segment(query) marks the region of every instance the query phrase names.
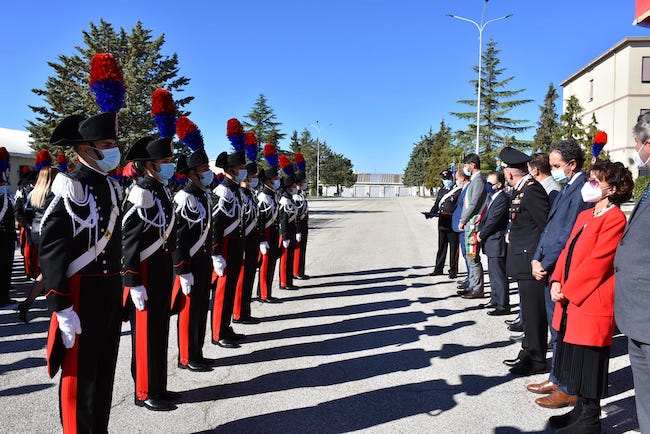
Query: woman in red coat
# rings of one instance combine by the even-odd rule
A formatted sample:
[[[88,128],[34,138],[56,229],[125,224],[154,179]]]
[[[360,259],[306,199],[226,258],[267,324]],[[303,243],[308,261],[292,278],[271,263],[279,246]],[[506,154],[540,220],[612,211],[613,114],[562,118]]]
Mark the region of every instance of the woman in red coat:
[[[621,164],[608,161],[599,161],[592,167],[589,180],[582,189],[582,196],[585,201],[595,203],[595,207],[579,214],[567,243],[559,258],[551,279],[551,296],[556,305],[552,325],[558,332],[558,339],[554,374],[559,379],[561,388],[570,394],[578,395],[578,402],[572,411],[564,415],[552,417],[548,420],[557,433],[600,433],[600,399],[606,392],[609,356],[614,326],[614,268],[613,263],[616,249],[625,229],[626,218],[618,205],[630,199],[634,185],[630,171]]]

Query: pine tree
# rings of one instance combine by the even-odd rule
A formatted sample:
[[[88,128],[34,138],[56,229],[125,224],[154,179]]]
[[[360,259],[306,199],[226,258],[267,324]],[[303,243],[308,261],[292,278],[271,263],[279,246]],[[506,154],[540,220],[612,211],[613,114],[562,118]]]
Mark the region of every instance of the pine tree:
[[[592,164],[593,148],[593,141],[598,131],[598,123],[594,113],[592,113],[591,121],[590,122],[586,129],[585,140],[581,145],[585,151],[585,163],[583,169],[588,172],[590,169]]]
[[[587,135],[585,127],[582,121],[582,115],[583,109],[578,99],[575,95],[571,95],[567,102],[564,112],[561,117],[561,137],[565,139],[573,139],[580,144],[584,146]]]
[[[351,161],[347,158],[340,154],[333,152],[328,147],[324,157],[321,160],[321,184],[328,185],[335,185],[337,188],[337,196],[340,195],[342,187],[351,187],[356,181],[356,176],[353,172],[353,167]]]
[[[528,120],[518,120],[507,117],[508,113],[515,108],[533,101],[529,99],[512,99],[526,89],[510,90],[505,89],[515,77],[500,78],[506,69],[499,67],[500,62],[498,55],[500,51],[496,48],[497,42],[490,40],[482,56],[481,87],[481,106],[479,136],[480,140],[479,154],[486,167],[494,165],[499,149],[503,146],[504,140],[508,136],[525,131],[531,127]],[[472,112],[452,112],[453,116],[470,121],[476,120],[476,110]],[[467,138],[472,133],[475,141],[476,124],[470,122],[467,132]],[[459,100],[458,103],[476,107],[477,101],[473,100]],[[477,86],[477,80],[471,80],[475,93]],[[474,66],[474,71],[478,72],[478,66]]]
[[[278,128],[283,124],[276,121],[276,116],[272,108],[268,105],[266,97],[260,93],[253,106],[250,113],[244,116],[248,121],[241,122],[245,129],[255,132],[261,150],[265,143],[272,143],[277,146],[280,140],[284,138],[285,134],[281,133]],[[259,159],[262,157],[262,153],[258,152]]]
[[[420,141],[414,144],[410,157],[404,172],[403,181],[404,185],[409,186],[425,186],[427,164],[431,155],[431,151],[433,143],[434,135],[431,129],[426,135],[420,137]]]
[[[183,89],[191,81],[183,76],[178,76],[178,58],[175,52],[170,56],[162,54],[161,50],[165,42],[164,35],[153,39],[151,30],[145,29],[142,23],[138,21],[128,34],[122,27],[117,33],[110,23],[100,19],[99,24],[89,23],[90,29],[82,31],[84,46],[75,47],[77,53],[71,56],[59,55],[57,62],[47,62],[56,74],[47,78],[44,89],[31,89],[36,94],[44,98],[44,106],[29,106],[35,114],[35,120],[28,120],[28,129],[34,141],[32,145],[33,149],[50,148],[48,144],[53,128],[63,117],[75,114],[92,115],[100,113],[88,84],[91,60],[95,53],[111,52],[122,69],[127,90],[125,104],[119,114],[119,142],[127,148],[138,139],[145,135],[157,133],[151,114],[151,93],[157,88],[165,88],[172,92],[180,114],[188,114],[180,109],[194,99],[190,96],[181,98]],[[54,153],[59,151],[55,149],[50,150]]]
[[[452,141],[452,132],[450,127],[442,119],[439,130],[433,137],[432,143],[430,151],[430,156],[427,162],[425,180],[425,187],[428,189],[441,186],[440,176],[440,172],[444,170],[449,170],[453,159],[450,155],[453,148]]]
[[[556,110],[555,100],[559,97],[553,83],[551,83],[545,96],[544,101],[544,105],[539,106],[540,112],[540,117],[538,121],[538,127],[533,142],[533,152],[547,152],[551,145],[559,139],[560,131],[560,125],[558,121],[558,116]]]

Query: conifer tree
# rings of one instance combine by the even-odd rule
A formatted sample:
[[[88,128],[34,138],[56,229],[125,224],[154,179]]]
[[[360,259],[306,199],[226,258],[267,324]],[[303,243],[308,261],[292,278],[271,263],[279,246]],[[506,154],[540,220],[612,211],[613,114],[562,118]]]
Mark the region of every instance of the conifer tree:
[[[556,110],[555,100],[559,97],[553,83],[551,83],[544,98],[544,104],[539,106],[540,112],[540,117],[538,121],[538,127],[533,142],[533,152],[547,152],[551,145],[559,139],[560,131],[560,125],[558,121],[558,116]]]
[[[568,98],[564,112],[561,117],[561,137],[565,139],[573,138],[573,139],[584,147],[587,139],[587,134],[586,129],[582,121],[582,115],[583,109],[578,99],[574,94]]]
[[[425,186],[427,164],[431,155],[431,152],[434,136],[431,128],[425,136],[421,136],[419,142],[414,143],[412,151],[404,173],[403,180],[404,185],[409,186]]]
[[[441,187],[440,172],[444,170],[449,170],[453,158],[451,156],[452,152],[452,132],[450,127],[442,119],[439,130],[433,137],[430,152],[430,156],[427,162],[425,180],[425,188]]]
[[[60,54],[57,62],[47,62],[56,74],[47,78],[44,89],[31,89],[36,94],[43,98],[44,106],[30,106],[36,117],[28,122],[27,128],[34,141],[32,145],[35,149],[50,148],[48,144],[53,128],[64,117],[74,114],[89,116],[100,113],[88,84],[91,58],[97,53],[109,52],[115,57],[122,70],[127,90],[124,107],[119,114],[119,127],[118,140],[125,148],[123,155],[129,146],[144,135],[158,133],[151,117],[151,94],[157,88],[164,88],[172,92],[180,114],[189,114],[181,109],[193,99],[192,95],[183,97],[182,92],[190,79],[179,75],[178,60],[176,53],[166,55],[161,52],[165,41],[164,34],[153,39],[152,30],[146,29],[139,20],[129,33],[122,28],[117,33],[110,23],[100,19],[99,24],[89,23],[89,30],[82,31],[84,45],[75,47],[76,53],[70,56]],[[50,149],[55,153],[57,149]]]
[[[514,76],[502,78],[506,68],[500,68],[499,50],[495,41],[490,40],[482,56],[481,85],[481,101],[479,139],[479,153],[487,168],[494,165],[495,158],[504,143],[504,139],[511,135],[525,131],[531,127],[528,120],[520,120],[509,118],[508,113],[516,107],[532,102],[532,99],[513,99],[526,89],[507,90]],[[476,117],[476,110],[469,112],[452,112],[453,116],[470,121],[465,139],[472,137],[475,145]],[[476,107],[476,99],[466,100],[458,100],[458,103]],[[477,88],[477,80],[470,80],[475,92]],[[478,66],[474,66],[474,71],[478,72]]]
[[[249,121],[243,121],[242,123],[245,129],[254,132],[258,140],[260,151],[265,143],[273,143],[277,147],[280,140],[286,136],[278,129],[282,124],[276,121],[276,116],[273,109],[269,106],[266,97],[260,93],[250,112],[243,117]],[[258,158],[262,158],[262,153],[258,151]]]

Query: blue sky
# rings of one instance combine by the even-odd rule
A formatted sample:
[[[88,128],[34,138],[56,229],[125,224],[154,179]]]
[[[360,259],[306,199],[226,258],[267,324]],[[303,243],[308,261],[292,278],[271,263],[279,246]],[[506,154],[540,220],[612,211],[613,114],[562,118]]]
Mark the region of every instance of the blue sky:
[[[192,80],[185,90],[196,98],[188,108],[203,133],[210,158],[229,148],[225,135],[226,120],[247,115],[260,92],[266,96],[288,138],[279,145],[286,147],[292,130],[300,131],[319,120],[322,140],[352,160],[356,171],[378,173],[402,173],[413,145],[430,127],[436,132],[442,119],[456,129],[466,126],[448,113],[473,109],[457,104],[456,100],[475,98],[469,80],[477,78],[472,68],[478,61],[478,33],[474,25],[444,16],[451,13],[480,21],[484,0],[340,0],[138,1],[84,2],[73,0],[54,2],[40,0],[4,3],[0,32],[1,84],[0,127],[22,129],[33,115],[27,104],[41,105],[41,101],[29,90],[42,87],[53,71],[46,65],[60,54],[73,55],[75,46],[82,44],[82,31],[101,18],[128,31],[139,20],[156,35],[165,34],[164,54],[178,53],[181,73]],[[550,82],[556,85],[627,36],[650,36],[650,30],[633,26],[634,0],[559,1],[489,0],[485,20],[513,13],[511,19],[490,23],[483,32],[483,40],[496,39],[505,76],[513,76],[512,89],[527,89],[519,96],[536,101],[511,112],[509,117],[528,120],[534,126],[539,116],[539,109]],[[521,138],[533,138],[533,128]]]

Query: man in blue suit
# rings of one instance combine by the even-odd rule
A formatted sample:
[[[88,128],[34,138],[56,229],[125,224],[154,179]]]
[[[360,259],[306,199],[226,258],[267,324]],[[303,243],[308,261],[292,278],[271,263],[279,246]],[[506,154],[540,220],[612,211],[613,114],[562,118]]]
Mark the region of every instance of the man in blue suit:
[[[650,314],[650,273],[648,273],[648,249],[650,245],[650,184],[645,190],[630,217],[626,228],[617,250],[614,264],[615,276],[615,317],[619,328],[628,338],[628,349],[634,382],[636,407],[640,433],[650,433]],[[650,162],[650,112],[639,116],[633,133],[636,144],[633,159],[639,169],[647,167]]]
[[[461,252],[466,264],[467,274],[466,279],[458,284],[458,294],[465,294],[469,287],[469,266],[466,257],[466,246],[464,234],[464,231],[460,230],[459,227],[460,218],[463,207],[464,198],[467,191],[467,186],[469,183],[469,177],[461,170],[457,170],[455,174],[456,185],[460,187],[462,190],[458,198],[456,207],[452,215],[452,229],[459,234],[459,244],[461,248]]]
[[[566,184],[554,201],[548,216],[547,223],[539,242],[531,263],[533,276],[539,281],[545,281],[546,320],[549,325],[552,321],[555,304],[550,297],[550,288],[547,281],[548,277],[552,274],[559,256],[565,245],[579,213],[593,205],[584,201],[581,194],[581,190],[588,177],[582,170],[585,159],[584,151],[574,139],[562,140],[551,146],[549,157],[551,169],[551,174],[556,181],[562,184]],[[552,394],[535,400],[539,405],[549,408],[560,408],[575,402],[574,398],[557,389],[558,380],[552,375],[554,360],[554,356],[551,365],[551,373],[548,380],[542,383],[528,385],[528,390],[535,393],[545,393],[552,392]],[[556,331],[551,329],[553,344],[556,338]],[[528,321],[528,317],[523,320]]]

